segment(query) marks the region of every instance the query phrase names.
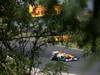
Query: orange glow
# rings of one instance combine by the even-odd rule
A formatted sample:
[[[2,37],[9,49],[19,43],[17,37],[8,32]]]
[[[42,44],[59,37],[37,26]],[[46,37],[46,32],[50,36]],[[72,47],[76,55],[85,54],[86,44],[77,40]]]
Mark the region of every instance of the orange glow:
[[[61,36],[54,36],[55,41],[61,41],[70,40],[71,38],[72,37],[68,35],[65,35]]]
[[[55,5],[54,7],[54,11],[55,10],[57,14],[61,14],[62,9],[61,5]]]
[[[34,7],[30,6],[29,7],[29,11],[32,15],[32,17],[40,17],[45,15],[45,10],[46,12],[47,8],[42,6],[32,6]]]
[[[30,4],[29,8],[29,12],[32,16],[33,17],[39,17],[44,16],[46,11],[47,11],[47,8],[43,6],[39,5],[40,6],[31,6]],[[61,14],[61,9],[62,11],[61,5],[56,5],[55,4],[54,9],[56,12],[56,14]]]

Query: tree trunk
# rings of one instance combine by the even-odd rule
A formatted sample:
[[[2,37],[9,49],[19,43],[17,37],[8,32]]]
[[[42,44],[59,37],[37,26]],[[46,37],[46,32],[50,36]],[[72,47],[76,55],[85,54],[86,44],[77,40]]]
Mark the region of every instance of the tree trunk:
[[[92,48],[91,49],[92,53],[96,53],[96,36],[93,36],[92,44]]]

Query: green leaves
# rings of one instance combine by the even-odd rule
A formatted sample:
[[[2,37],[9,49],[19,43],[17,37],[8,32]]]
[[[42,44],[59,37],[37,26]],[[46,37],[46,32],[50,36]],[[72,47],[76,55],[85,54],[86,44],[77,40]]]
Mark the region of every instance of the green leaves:
[[[78,5],[82,8],[86,8],[87,4],[87,0],[75,0],[80,4]]]
[[[67,65],[67,63],[62,62],[58,61],[56,62],[51,62],[45,65],[45,67],[42,72],[46,75],[61,75],[61,72],[68,72],[69,65]]]

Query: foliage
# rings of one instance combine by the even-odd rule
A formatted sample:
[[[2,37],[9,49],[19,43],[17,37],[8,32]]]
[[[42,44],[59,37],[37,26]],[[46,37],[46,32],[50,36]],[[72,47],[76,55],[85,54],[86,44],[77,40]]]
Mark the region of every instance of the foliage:
[[[42,72],[45,74],[43,75],[62,75],[62,72],[68,72],[68,69],[69,65],[65,63],[60,61],[55,61],[57,62],[51,62],[47,64],[46,65]]]
[[[87,46],[83,48],[85,48],[84,51],[85,49],[84,53],[85,51],[84,55],[86,59],[87,60],[89,60],[85,63],[87,64],[83,67],[83,71],[87,72],[90,68],[92,68],[93,65],[96,65],[94,64],[100,61],[100,38],[97,38],[96,43],[96,50],[95,48],[96,52],[97,53],[92,53],[91,50],[92,46],[91,43],[87,43],[90,45],[85,45]]]
[[[0,0],[0,19],[2,19],[2,22],[0,22],[0,70],[1,68],[0,73],[4,74],[8,74],[13,73],[13,75],[21,74],[22,72],[22,75],[25,73],[26,73],[26,66],[29,70],[29,72],[27,73],[31,74],[32,68],[33,67],[35,68],[40,66],[40,62],[39,58],[41,54],[40,54],[42,50],[42,46],[46,44],[46,43],[40,41],[42,40],[46,40],[49,38],[48,35],[52,36],[58,34],[58,35],[69,34],[73,36],[75,35],[77,36],[73,37],[71,41],[77,43],[81,48],[84,46],[88,47],[90,49],[89,52],[95,53],[99,53],[99,44],[97,40],[100,38],[100,21],[99,23],[100,16],[99,11],[98,11],[100,6],[98,1],[96,2],[94,2],[95,8],[93,12],[93,15],[89,15],[89,17],[86,16],[88,15],[83,15],[82,11],[86,6],[86,0],[72,0],[64,1],[64,3],[62,5],[62,13],[58,15],[54,12],[53,6],[56,4],[60,4],[58,0],[15,0]],[[32,18],[30,14],[28,12],[28,6],[29,4],[34,5],[42,5],[47,7],[48,9],[45,16],[36,18]],[[61,62],[56,62],[49,65],[48,65],[51,69],[44,69],[45,71],[49,70],[54,74],[62,71],[65,70],[63,67],[68,67],[63,65],[65,64]],[[27,36],[29,32],[30,34],[31,32],[32,38],[30,37],[23,38],[23,33],[25,32]],[[10,61],[6,60],[7,56],[13,58],[13,62],[12,60]],[[19,38],[14,38],[17,36]],[[59,68],[57,67],[56,69],[56,66],[59,66]],[[52,68],[54,68],[54,72],[52,69]],[[50,65],[54,65],[52,66],[50,67]],[[50,13],[50,15],[47,14]],[[26,48],[29,47],[29,49]],[[96,55],[99,56],[99,54]],[[95,1],[97,0],[93,0]]]

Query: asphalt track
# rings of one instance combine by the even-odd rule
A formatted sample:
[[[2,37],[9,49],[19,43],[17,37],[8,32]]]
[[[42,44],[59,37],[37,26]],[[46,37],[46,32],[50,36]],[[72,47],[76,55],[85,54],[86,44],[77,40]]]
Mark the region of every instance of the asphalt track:
[[[51,57],[52,51],[57,50],[63,50],[67,53],[73,54],[74,55],[79,57],[81,58],[77,61],[72,62],[68,62],[68,63],[71,67],[69,69],[69,73],[62,73],[62,75],[100,75],[100,62],[98,62],[87,72],[83,72],[82,69],[85,65],[88,60],[84,59],[85,58],[81,57],[83,53],[83,52],[78,49],[73,48],[75,49],[68,49],[63,46],[57,45],[49,45],[51,44],[48,45],[44,47],[45,51],[43,54],[42,58],[41,62],[42,61],[44,65],[48,63],[49,62],[50,62],[49,58]],[[35,74],[38,75],[42,75],[40,74]],[[33,73],[32,75],[34,75]]]
[[[49,44],[45,46],[43,46],[44,52],[43,50],[42,54],[41,58],[42,56],[41,60],[43,64],[43,66],[48,63],[52,61],[50,61],[51,54],[52,56],[52,51],[56,50],[60,51],[58,50],[64,50],[66,54],[67,53],[80,57],[81,58],[77,61],[67,63],[71,66],[69,69],[69,74],[67,73],[62,73],[62,75],[100,75],[100,62],[98,62],[87,72],[86,73],[82,72],[82,69],[85,65],[88,60],[83,58],[84,57],[81,57],[83,53],[83,52],[78,49],[73,48],[75,49],[70,49],[63,47],[65,46],[55,45]],[[29,50],[31,48],[31,44],[29,42],[26,47],[26,50]],[[38,73],[36,74],[35,75],[43,75]],[[33,73],[35,72],[33,71],[32,70],[32,75],[34,75]],[[12,45],[13,47],[13,42]],[[38,70],[39,72],[39,69]]]

